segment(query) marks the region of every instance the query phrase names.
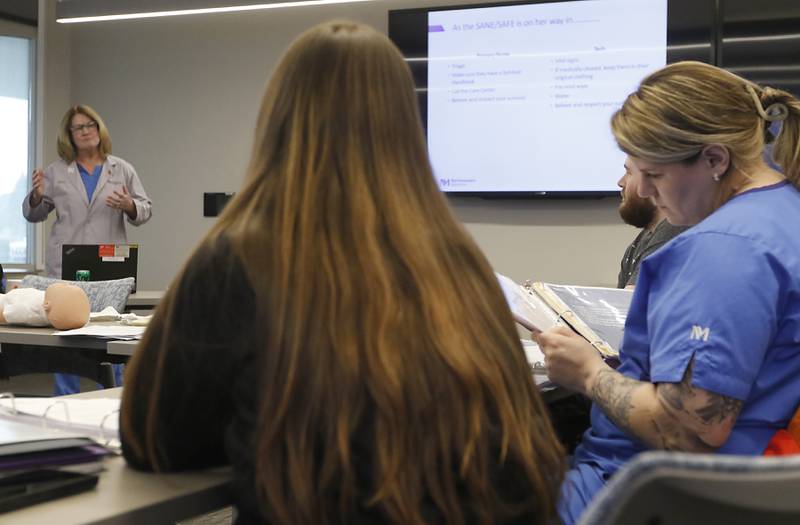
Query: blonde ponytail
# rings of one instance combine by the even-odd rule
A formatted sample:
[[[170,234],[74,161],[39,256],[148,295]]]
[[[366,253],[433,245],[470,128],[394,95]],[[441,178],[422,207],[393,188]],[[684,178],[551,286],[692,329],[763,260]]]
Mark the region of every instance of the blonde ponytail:
[[[761,90],[758,100],[757,110],[767,122],[781,122],[781,128],[773,143],[772,158],[782,169],[786,178],[800,189],[800,101],[790,93],[777,89],[766,87]]]

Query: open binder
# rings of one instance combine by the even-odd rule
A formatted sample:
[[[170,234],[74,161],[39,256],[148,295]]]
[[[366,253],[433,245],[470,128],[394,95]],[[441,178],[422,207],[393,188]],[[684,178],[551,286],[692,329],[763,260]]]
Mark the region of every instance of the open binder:
[[[564,324],[570,327],[592,344],[605,359],[617,359],[622,341],[625,321],[634,291],[625,289],[564,285],[528,281],[522,285],[503,275],[497,273],[497,277],[515,319],[519,324],[532,331],[542,331],[559,324]]]
[[[120,448],[118,418],[120,399],[31,398],[16,397],[11,394],[0,394],[0,456],[11,454],[61,449],[70,447],[99,444],[112,450]]]

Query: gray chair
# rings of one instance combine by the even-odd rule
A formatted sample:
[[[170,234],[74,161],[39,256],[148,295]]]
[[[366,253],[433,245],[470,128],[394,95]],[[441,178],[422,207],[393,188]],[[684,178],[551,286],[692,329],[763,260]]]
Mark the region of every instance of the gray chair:
[[[115,280],[85,282],[87,281],[68,281],[33,275],[27,275],[22,280],[19,287],[44,290],[51,284],[58,282],[68,282],[82,288],[89,299],[92,312],[98,312],[109,306],[113,307],[120,313],[125,311],[128,298],[136,281],[131,277]]]
[[[617,473],[591,503],[579,521],[579,525],[722,525],[800,524],[800,456],[768,457],[734,456],[662,452],[646,452],[635,458]]]

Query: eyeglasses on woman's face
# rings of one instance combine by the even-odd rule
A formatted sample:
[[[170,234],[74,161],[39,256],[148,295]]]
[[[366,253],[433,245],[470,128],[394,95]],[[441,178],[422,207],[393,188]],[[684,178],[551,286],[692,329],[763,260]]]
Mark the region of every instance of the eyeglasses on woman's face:
[[[69,127],[70,131],[74,133],[79,133],[85,130],[90,131],[97,128],[97,122],[93,121],[88,122],[83,124],[77,125],[73,125]]]

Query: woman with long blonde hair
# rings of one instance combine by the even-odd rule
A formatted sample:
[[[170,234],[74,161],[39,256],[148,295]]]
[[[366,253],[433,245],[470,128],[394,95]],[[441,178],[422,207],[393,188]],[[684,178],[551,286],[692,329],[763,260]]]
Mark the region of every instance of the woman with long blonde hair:
[[[429,164],[410,73],[401,55],[385,36],[355,23],[331,22],[307,31],[292,44],[271,77],[260,111],[251,163],[246,181],[168,291],[129,367],[122,405],[122,431],[125,456],[134,467],[168,471],[233,463],[239,521],[284,524],[359,523],[547,523],[553,517],[556,494],[563,475],[562,453],[532,378],[510,314],[487,261],[454,217],[435,184]]]
[[[640,197],[651,199],[671,224],[691,227],[644,260],[626,323],[619,369],[613,370],[603,363],[592,348],[568,331],[557,329],[536,336],[547,358],[549,378],[585,394],[593,400],[592,425],[574,455],[574,467],[567,475],[559,511],[565,525],[577,520],[587,503],[624,462],[647,448],[726,454],[762,455],[778,429],[786,428],[800,401],[800,192],[800,101],[790,93],[755,84],[725,70],[697,62],[681,62],[666,67],[646,77],[612,118],[611,126],[618,145],[627,155]],[[773,159],[783,172],[773,169],[765,160],[765,145],[771,144]]]

